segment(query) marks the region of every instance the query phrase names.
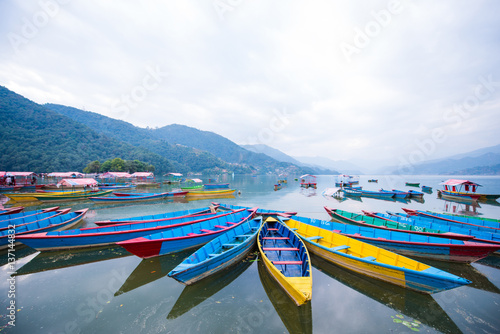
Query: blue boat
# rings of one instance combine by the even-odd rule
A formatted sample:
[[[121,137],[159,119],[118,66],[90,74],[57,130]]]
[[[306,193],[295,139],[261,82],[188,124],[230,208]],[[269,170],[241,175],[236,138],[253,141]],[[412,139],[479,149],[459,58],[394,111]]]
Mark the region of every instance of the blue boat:
[[[218,184],[214,184],[208,183],[210,184],[204,184],[203,187],[206,190],[226,189],[229,189],[229,183]]]
[[[20,206],[18,207],[13,207],[0,209],[0,217],[7,215],[18,213],[20,213],[23,209],[24,211],[24,207]]]
[[[4,220],[0,221],[0,231],[6,230],[10,226],[14,226],[18,227],[36,222],[41,221],[63,214],[65,214],[71,211],[71,209],[63,209],[59,210],[44,212],[23,217],[16,218],[9,220]]]
[[[256,214],[265,216],[268,215],[277,215],[287,217],[292,216],[297,214],[297,212],[283,211],[277,210],[273,210],[257,208]],[[240,210],[238,209],[254,210],[253,208],[242,206],[232,205],[212,202],[213,205],[216,205],[219,209],[224,210]]]
[[[378,191],[385,193],[392,193],[394,198],[404,199],[410,197],[410,193],[408,192],[398,190],[394,189],[390,191],[388,190],[381,189]]]
[[[53,207],[45,209],[31,211],[14,213],[10,214],[2,215],[0,217],[0,224],[5,221],[10,220],[8,221],[13,221],[13,220],[30,216],[38,214],[50,212],[59,209],[58,205],[57,207]]]
[[[87,198],[95,202],[104,203],[110,203],[139,202],[153,200],[157,200],[169,197],[184,197],[189,192],[185,191],[173,191],[175,192],[153,193],[127,193],[129,194],[114,193],[115,196],[91,197]]]
[[[23,241],[21,238],[39,234],[39,232],[46,231],[60,231],[74,226],[83,219],[88,209],[83,209],[74,212],[70,212],[47,219],[42,220],[20,226],[15,228],[15,236],[16,244]],[[9,230],[0,231],[0,250],[9,247],[9,240],[8,236],[10,235]],[[66,210],[70,211],[70,209]]]
[[[444,232],[450,232],[459,234],[472,236],[474,237],[473,241],[477,241],[491,243],[500,244],[500,233],[493,233],[481,231],[474,229],[464,227],[464,225],[458,226],[455,224],[448,224],[444,220],[438,223],[433,221],[415,218],[409,218],[401,216],[379,213],[371,213],[379,218],[415,226],[419,228],[435,229]]]
[[[395,193],[394,192],[376,191],[372,191],[366,190],[360,189],[362,190],[358,190],[361,192],[361,196],[365,197],[384,198],[389,199],[394,197]]]
[[[412,190],[407,191],[410,193],[410,198],[422,198],[424,194],[424,193],[418,191]]]
[[[46,250],[54,250],[91,247],[102,246],[151,234],[182,226],[201,222],[231,214],[231,212],[227,213],[217,213],[205,216],[203,218],[193,217],[186,217],[178,218],[166,221],[129,224],[119,224],[101,227],[95,227],[57,232],[40,233],[17,237],[23,243],[33,248],[41,251]]]
[[[432,193],[432,187],[426,186],[422,186],[421,189],[422,191],[428,193]]]
[[[255,245],[257,234],[262,222],[262,217],[258,217],[225,232],[220,235],[199,249],[168,273],[169,276],[187,285],[195,283],[204,278],[214,274],[242,260],[251,250]]]
[[[130,224],[152,222],[158,222],[171,220],[177,218],[186,217],[199,216],[204,214],[215,213],[217,209],[216,205],[213,206],[195,209],[184,210],[159,214],[125,218],[108,220],[102,221],[97,221],[93,223],[99,226],[104,226],[118,224]]]
[[[117,243],[131,253],[142,258],[148,258],[172,253],[200,246],[210,241],[222,233],[228,230],[248,221],[254,217],[255,211],[248,212],[245,210],[238,210],[215,218],[169,230],[158,233],[151,234]]]
[[[424,211],[402,208],[410,216],[417,216],[445,221],[449,222],[465,224],[465,225],[478,226],[489,228],[496,230],[500,230],[500,222],[471,217],[460,217],[451,215],[436,213],[424,212]]]
[[[475,242],[414,234],[411,233],[388,231],[380,229],[321,220],[295,216],[290,218],[302,223],[338,233],[406,256],[413,256],[442,261],[450,261],[455,262],[470,263],[486,257],[500,249],[500,245],[497,245]]]

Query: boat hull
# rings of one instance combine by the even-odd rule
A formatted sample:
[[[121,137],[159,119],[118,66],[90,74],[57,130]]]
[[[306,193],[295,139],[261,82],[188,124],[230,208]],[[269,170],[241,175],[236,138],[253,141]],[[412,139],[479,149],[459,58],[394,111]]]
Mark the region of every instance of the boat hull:
[[[380,248],[333,232],[296,221],[291,218],[286,224],[291,228],[296,228],[298,233],[307,246],[310,252],[332,263],[361,274],[420,292],[429,294],[472,283],[467,280],[448,273],[411,259]]]
[[[242,260],[250,251],[255,245],[258,229],[260,227],[261,219],[256,219],[229,230],[199,249],[170,272],[169,276],[187,285],[190,285],[216,273]],[[242,236],[245,239],[241,240]]]

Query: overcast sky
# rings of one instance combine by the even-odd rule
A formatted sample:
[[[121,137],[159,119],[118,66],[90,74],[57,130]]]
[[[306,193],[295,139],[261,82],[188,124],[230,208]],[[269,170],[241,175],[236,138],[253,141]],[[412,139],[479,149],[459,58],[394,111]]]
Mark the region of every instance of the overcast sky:
[[[38,1],[0,1],[0,27],[1,35],[0,84],[38,103],[57,103],[95,112],[143,127],[160,127],[175,123],[215,132],[239,144],[266,144],[293,156],[322,156],[337,160],[360,158],[382,160],[386,163],[418,162],[500,144],[500,26],[498,1],[292,1],[235,0],[181,1],[125,1],[42,0]]]

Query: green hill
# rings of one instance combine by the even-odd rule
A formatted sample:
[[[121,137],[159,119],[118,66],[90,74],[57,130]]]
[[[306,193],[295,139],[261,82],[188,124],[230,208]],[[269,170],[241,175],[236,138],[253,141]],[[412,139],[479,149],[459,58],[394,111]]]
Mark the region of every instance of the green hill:
[[[147,162],[155,166],[157,173],[176,170],[180,165],[145,149],[122,142],[95,131],[88,127],[33,102],[11,91],[0,85],[0,141],[2,145],[0,152],[0,170],[9,171],[24,171],[45,172],[74,170],[81,171],[90,162],[96,160],[103,161],[117,157],[129,160],[138,160]]]
[[[263,154],[254,153],[244,149],[226,138],[211,132],[198,130],[187,126],[175,124],[156,129],[146,129],[137,127],[129,123],[104,116],[99,114],[61,105],[45,104],[47,108],[62,114],[95,130],[110,137],[126,142],[135,146],[140,146],[174,161],[184,164],[192,171],[214,170],[223,169],[237,173],[252,173],[257,172],[261,173],[283,171],[290,173],[303,173],[303,169],[292,164],[278,161]]]

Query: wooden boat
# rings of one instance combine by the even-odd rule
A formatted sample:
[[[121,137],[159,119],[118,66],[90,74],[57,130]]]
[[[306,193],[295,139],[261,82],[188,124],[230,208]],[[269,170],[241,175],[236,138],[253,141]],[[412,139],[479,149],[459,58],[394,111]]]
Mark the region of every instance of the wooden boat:
[[[190,190],[186,195],[186,197],[206,197],[206,198],[222,196],[233,195],[236,190],[234,189],[221,189],[217,190]]]
[[[432,193],[432,187],[428,186],[422,186],[421,189],[422,191],[428,193]]]
[[[282,188],[282,184],[279,183],[274,185],[274,190],[276,191],[281,189]]]
[[[87,199],[88,197],[99,196],[110,194],[112,190],[103,191],[93,190],[91,191],[77,191],[71,192],[53,193],[55,192],[39,193],[11,194],[6,194],[6,196],[10,198],[11,201],[18,202],[25,202],[40,201],[44,202],[61,201],[67,201]]]
[[[222,183],[218,184],[212,183],[208,183],[210,184],[204,184],[203,186],[204,190],[208,190],[225,189],[229,189],[229,183]]]
[[[111,203],[138,202],[158,200],[163,198],[174,197],[185,197],[188,191],[179,191],[175,192],[153,193],[142,193],[128,194],[124,196],[119,196],[91,197],[87,198],[95,202],[104,203]]]
[[[408,182],[406,182],[405,185],[411,187],[420,187],[420,183]]]
[[[53,195],[74,194],[78,194],[83,192],[83,190],[81,191],[69,191],[71,192],[63,191],[55,191],[39,190],[41,191],[33,192],[14,193],[10,193],[4,194],[4,195],[9,198],[9,201],[16,202],[31,202],[38,201],[38,197],[44,196],[47,195]]]
[[[214,274],[242,260],[251,250],[255,245],[257,234],[262,222],[262,216],[248,221],[224,232],[192,254],[176,267],[167,275],[187,285],[190,285],[199,281],[204,278]]]
[[[84,217],[88,209],[84,209],[73,212],[69,212],[69,208],[67,213],[43,220],[33,222],[33,223],[20,226],[15,228],[15,238],[16,244],[23,243],[23,238],[41,234],[38,232],[55,231],[61,231],[72,227],[79,223]],[[11,246],[10,245],[8,240],[9,230],[0,231],[0,249],[4,249]]]
[[[53,211],[59,209],[59,206],[55,206],[57,207],[52,207],[44,209],[38,210],[29,211],[25,212],[20,212],[25,208],[23,207],[17,207],[22,209],[21,210],[7,214],[0,215],[0,223],[7,220],[12,220],[16,219],[23,218],[34,215]]]
[[[378,180],[376,179],[369,179],[368,182],[377,183],[378,183]]]
[[[13,214],[20,213],[24,208],[23,206],[20,206],[16,207],[4,208],[0,210],[0,216],[10,215]],[[0,219],[2,218],[4,217],[0,217]]]
[[[380,229],[359,226],[295,216],[293,219],[301,223],[342,234],[342,235],[380,247],[402,255],[413,257],[418,257],[442,261],[469,263],[482,259],[495,252],[500,250],[500,245],[489,244],[421,235],[402,232],[387,231]]]
[[[470,284],[469,280],[451,274],[412,259],[343,235],[295,220],[293,217],[285,222],[290,228],[295,229],[307,246],[311,253],[319,256],[328,261],[361,274],[392,283],[410,289],[429,294]]]
[[[361,191],[362,189],[347,188],[343,188],[342,191],[345,196],[354,197],[361,197],[362,193]]]
[[[116,190],[131,189],[136,188],[136,185],[131,184],[129,185],[120,185],[116,184],[114,185],[99,185],[99,189],[104,190],[110,190],[108,189]]]
[[[148,258],[176,252],[203,245],[229,229],[233,228],[252,219],[255,215],[255,211],[249,212],[245,210],[239,210],[231,213],[227,213],[215,218],[177,228],[172,229],[158,233],[146,235],[137,238],[119,242],[116,243],[121,246],[131,253],[142,258]]]
[[[4,220],[0,221],[0,231],[5,230],[9,228],[22,226],[24,225],[33,223],[37,221],[41,221],[47,219],[63,214],[65,214],[71,211],[71,209],[67,209],[57,210],[59,207],[55,207],[54,209],[46,212],[42,212],[27,216],[23,217],[20,217],[8,220]],[[41,211],[43,210],[38,210]]]
[[[387,192],[383,191],[371,191],[362,189],[358,191],[362,192],[361,193],[361,196],[365,197],[384,198],[393,198],[395,195],[395,193],[391,191]]]
[[[387,231],[404,232],[427,236],[441,237],[445,238],[461,240],[470,240],[475,238],[473,236],[438,230],[425,227],[414,226],[410,224],[402,223],[388,219],[384,219],[377,217],[374,213],[363,211],[364,215],[349,212],[337,209],[332,209],[325,206],[325,209],[332,219],[338,222],[382,229]]]
[[[421,198],[425,195],[421,192],[413,190],[409,190],[408,193],[410,194],[410,198]]]
[[[7,192],[20,190],[22,187],[22,185],[16,186],[6,186],[2,185],[1,187],[0,185],[0,192]]]
[[[437,222],[434,220],[424,219],[417,217],[410,218],[397,215],[378,213],[372,213],[376,216],[383,219],[387,219],[415,226],[420,228],[425,227],[467,235],[473,236],[476,241],[500,244],[500,233],[492,233],[478,227],[455,224],[451,222],[441,221]]]
[[[200,216],[204,214],[212,213],[212,214],[216,212],[217,206],[207,207],[198,209],[194,209],[178,211],[159,214],[134,217],[100,221],[93,222],[99,226],[103,226],[121,224],[133,224],[138,223],[159,222],[166,221],[178,218],[191,217],[196,216]]]
[[[450,179],[440,184],[444,186],[442,190],[438,190],[438,196],[447,199],[458,199],[472,201],[496,201],[500,196],[500,194],[491,194],[477,193],[477,188],[482,186],[474,182],[467,180]]]
[[[474,215],[469,214],[453,213],[445,212],[447,213],[443,213],[444,215],[452,217],[468,218],[472,218],[482,220],[496,222],[500,222],[500,219],[493,218],[489,217],[485,217]],[[440,212],[435,212],[428,210],[425,211],[431,214],[440,214]]]
[[[312,294],[312,275],[311,264],[308,251],[305,245],[297,234],[290,229],[282,220],[287,218],[279,218],[268,217],[264,222],[259,231],[257,244],[264,264],[267,270],[280,285],[293,301],[299,306],[311,300]]]
[[[394,198],[404,199],[410,197],[410,193],[408,192],[398,190],[394,189],[390,191],[388,190],[381,189],[378,191],[385,193],[392,193]]]
[[[316,189],[317,187],[317,185],[316,176],[308,174],[307,174],[300,176],[300,186],[304,188],[312,188]]]
[[[18,239],[25,244],[33,248],[41,251],[91,247],[103,246],[115,243],[121,241],[127,240],[154,233],[205,221],[219,217],[223,217],[232,213],[223,213],[208,215],[201,218],[193,217],[186,217],[174,219],[166,221],[131,224],[119,224],[101,227],[93,227],[60,232],[40,233],[28,235]]]
[[[277,215],[285,217],[289,217],[297,214],[297,212],[283,211],[277,210],[273,210],[257,208],[256,214],[258,215],[265,216],[272,216]],[[220,210],[238,210],[240,209],[253,210],[253,208],[242,206],[233,205],[218,203],[212,202],[212,206],[213,205],[217,206]]]
[[[500,230],[500,221],[494,221],[486,220],[470,217],[460,217],[448,215],[447,214],[431,213],[423,211],[411,209],[403,208],[403,211],[409,216],[418,216],[426,218],[435,219],[454,223],[489,228],[495,230]]]

